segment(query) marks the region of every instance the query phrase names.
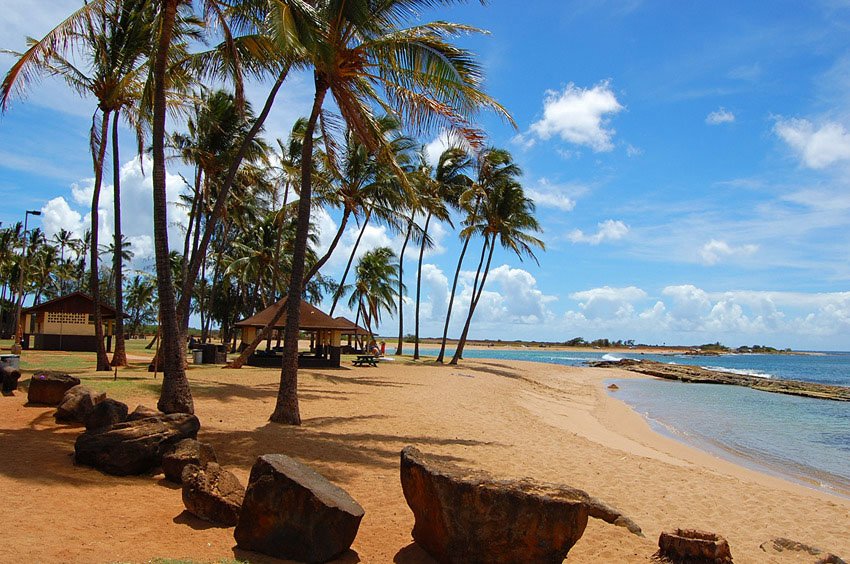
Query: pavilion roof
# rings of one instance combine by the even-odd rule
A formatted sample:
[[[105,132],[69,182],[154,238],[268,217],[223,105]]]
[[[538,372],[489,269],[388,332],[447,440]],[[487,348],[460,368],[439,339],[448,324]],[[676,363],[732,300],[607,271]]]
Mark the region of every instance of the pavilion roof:
[[[300,306],[300,315],[299,330],[343,330],[350,327],[349,326],[331,317],[314,306],[302,299]],[[236,323],[236,327],[265,327],[273,318],[278,311],[285,306],[287,298],[285,297],[274,304],[252,316]],[[285,313],[273,327],[280,328],[285,327]]]
[[[94,314],[94,301],[92,297],[82,292],[77,291],[22,310],[23,314],[32,314],[44,311],[50,312],[84,314]],[[113,319],[117,317],[117,311],[112,307],[106,304],[100,303],[101,316],[105,319]]]

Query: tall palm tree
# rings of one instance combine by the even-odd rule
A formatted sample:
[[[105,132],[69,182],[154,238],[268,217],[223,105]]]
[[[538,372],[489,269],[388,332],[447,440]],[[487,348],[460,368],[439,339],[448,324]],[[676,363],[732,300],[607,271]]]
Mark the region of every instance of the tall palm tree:
[[[513,181],[521,175],[521,171],[507,151],[494,148],[487,148],[478,154],[475,165],[475,179],[469,187],[460,198],[459,205],[467,212],[463,223],[468,227],[478,224],[481,213],[481,206],[488,192],[501,183]],[[436,362],[440,363],[444,361],[448,330],[452,312],[462,265],[474,231],[465,229],[460,232],[463,244],[458,260],[453,280],[439,352]]]
[[[344,2],[316,0],[305,13],[305,33],[300,36],[305,60],[313,68],[314,99],[307,123],[302,151],[300,196],[298,210],[298,229],[293,250],[293,266],[288,294],[286,328],[280,385],[275,408],[270,418],[273,422],[301,424],[297,393],[299,302],[295,297],[302,295],[304,267],[312,194],[312,168],[309,164],[312,148],[313,133],[326,97],[330,93],[347,125],[368,148],[388,160],[388,150],[380,134],[380,127],[370,108],[377,106],[385,113],[420,131],[438,126],[462,130],[475,142],[482,136],[470,123],[470,118],[481,108],[493,108],[506,117],[507,112],[481,91],[481,72],[469,53],[450,44],[446,39],[460,32],[475,31],[465,26],[439,22],[404,28],[400,26],[407,17],[413,17],[420,3],[401,0],[387,0],[378,4],[367,0],[351,0]]]
[[[436,168],[433,172],[433,178],[429,167],[423,168],[422,183],[423,189],[420,196],[421,209],[425,216],[425,221],[418,262],[416,296],[415,305],[414,360],[419,360],[419,334],[422,267],[425,248],[429,240],[427,236],[429,225],[432,218],[451,223],[449,209],[458,207],[461,193],[471,182],[464,172],[471,165],[471,161],[465,150],[458,148],[449,148],[440,155]]]
[[[540,226],[534,215],[535,207],[533,201],[526,197],[522,187],[515,179],[505,178],[500,182],[487,190],[480,221],[467,227],[466,231],[478,233],[484,237],[481,259],[476,274],[476,281],[480,278],[480,283],[474,284],[470,303],[469,312],[454,355],[449,364],[456,364],[462,356],[474,312],[482,295],[497,241],[504,249],[512,251],[521,259],[528,256],[535,260],[534,248],[545,249],[544,242],[530,234],[541,231]],[[486,251],[487,258],[482,272],[481,265]]]

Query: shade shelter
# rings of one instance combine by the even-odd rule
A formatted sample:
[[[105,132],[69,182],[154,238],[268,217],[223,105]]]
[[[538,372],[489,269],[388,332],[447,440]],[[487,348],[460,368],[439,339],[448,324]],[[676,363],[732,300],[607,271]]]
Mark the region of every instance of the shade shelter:
[[[342,328],[341,333],[342,337],[347,337],[347,345],[342,346],[342,352],[349,354],[353,354],[365,351],[365,337],[369,335],[368,331],[345,317],[340,316],[335,318]]]
[[[301,299],[299,331],[310,334],[310,351],[299,352],[299,367],[340,367],[341,341],[344,331],[352,331],[351,323],[344,323],[331,317],[306,301]],[[285,297],[274,304],[252,316],[235,324],[241,331],[241,347],[246,347],[263,327],[267,326],[279,311],[286,306],[287,297]],[[251,366],[268,366],[281,367],[280,348],[267,351],[257,350],[245,362]],[[274,325],[274,329],[281,330],[285,328],[285,312]]]
[[[75,292],[22,310],[23,335],[22,336],[22,349],[97,352],[94,319],[94,300],[87,293]],[[111,351],[111,344],[117,313],[115,309],[101,302],[100,308],[107,351]]]

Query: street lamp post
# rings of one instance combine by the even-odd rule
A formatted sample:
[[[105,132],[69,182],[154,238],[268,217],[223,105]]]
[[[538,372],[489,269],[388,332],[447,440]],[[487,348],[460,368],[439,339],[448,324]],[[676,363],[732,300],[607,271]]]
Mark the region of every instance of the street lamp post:
[[[12,347],[12,354],[20,354],[22,348],[21,344],[22,338],[22,327],[20,321],[24,295],[24,275],[26,267],[27,253],[27,243],[26,238],[28,219],[28,215],[40,216],[42,211],[34,210],[26,210],[25,217],[23,235],[23,243],[22,258],[19,273],[18,293],[15,316],[14,320],[15,324],[15,341]]]

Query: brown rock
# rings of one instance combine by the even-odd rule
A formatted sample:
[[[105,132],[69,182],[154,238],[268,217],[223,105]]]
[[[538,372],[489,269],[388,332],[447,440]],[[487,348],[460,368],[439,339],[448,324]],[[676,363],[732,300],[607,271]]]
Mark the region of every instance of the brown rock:
[[[588,512],[586,505],[573,489],[524,481],[497,481],[482,473],[472,473],[424,456],[416,448],[408,446],[401,453],[401,480],[405,499],[416,517],[412,537],[425,550],[440,563],[560,563],[582,535],[587,524]]]
[[[160,417],[120,423],[110,427],[88,430],[77,438],[75,445],[75,459],[77,463],[94,467],[110,474],[119,475],[135,475],[144,473],[160,465],[163,452],[168,447],[184,438],[195,438],[200,427],[197,416],[185,414],[172,414]]]
[[[78,385],[69,389],[64,395],[54,415],[57,421],[83,423],[98,403],[102,402],[106,397],[105,393],[96,394],[88,388],[82,385]]]
[[[87,431],[105,428],[126,421],[128,414],[128,406],[122,402],[110,398],[104,400],[96,405],[85,420],[85,423]]]
[[[619,390],[619,386],[613,383],[606,387],[610,390],[614,391]]]
[[[0,369],[0,384],[2,387],[2,394],[9,395],[17,390],[18,382],[21,374],[19,369],[8,366],[2,366]]]
[[[729,546],[726,539],[714,533],[687,529],[677,529],[671,532],[662,532],[659,538],[659,549],[657,556],[673,562],[679,562],[691,564],[725,564],[733,562]]]
[[[156,409],[155,409],[140,405],[138,405],[133,412],[129,414],[126,420],[129,421],[134,421],[151,417],[160,417],[165,415],[164,413]]]
[[[182,498],[187,511],[204,520],[227,526],[233,526],[237,524],[245,492],[245,488],[234,474],[223,469],[216,462],[209,462],[205,468],[190,464],[184,467],[182,478]]]
[[[827,553],[816,561],[815,564],[847,564],[846,561],[836,555],[831,553]]]
[[[310,562],[325,562],[338,556],[349,549],[356,535],[364,512],[361,506],[344,491],[308,467],[285,455],[272,454],[259,457],[253,466],[238,523],[233,534],[239,547],[279,558]]]
[[[194,439],[184,439],[170,447],[163,455],[161,467],[167,480],[181,485],[183,470],[188,465],[194,465],[203,469],[211,462],[217,462],[217,458],[213,448],[210,444],[200,442]]]
[[[80,379],[68,374],[52,371],[37,371],[33,375],[30,381],[28,392],[28,403],[33,404],[56,406],[61,402],[66,392],[71,388],[80,384]]]

